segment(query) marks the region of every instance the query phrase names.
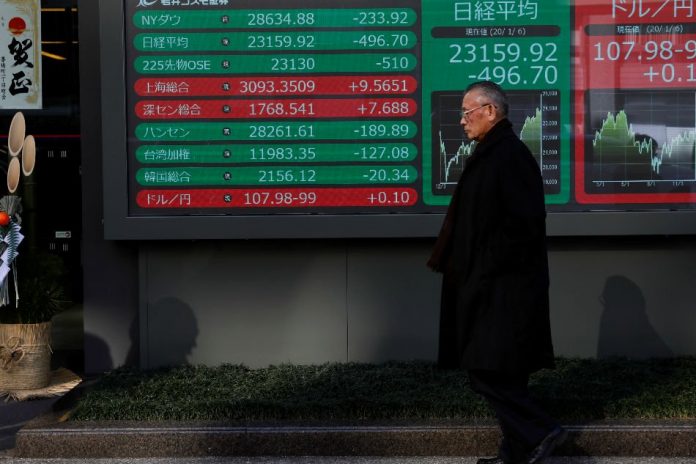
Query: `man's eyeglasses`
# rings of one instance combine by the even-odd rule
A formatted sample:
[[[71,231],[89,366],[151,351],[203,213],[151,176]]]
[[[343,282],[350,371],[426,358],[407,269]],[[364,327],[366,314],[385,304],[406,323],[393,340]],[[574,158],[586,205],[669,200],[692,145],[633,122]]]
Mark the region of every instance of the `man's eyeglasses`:
[[[490,103],[487,103],[475,108],[467,110],[463,110],[460,112],[461,118],[465,120],[466,121],[468,121],[471,113],[484,107],[489,106],[496,106]]]

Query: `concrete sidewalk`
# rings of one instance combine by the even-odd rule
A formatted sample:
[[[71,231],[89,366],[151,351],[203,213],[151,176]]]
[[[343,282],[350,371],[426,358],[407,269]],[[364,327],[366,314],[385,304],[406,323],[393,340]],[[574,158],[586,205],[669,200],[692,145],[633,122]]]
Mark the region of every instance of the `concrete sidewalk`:
[[[335,457],[321,456],[299,457],[236,457],[160,458],[115,458],[91,459],[37,458],[39,459],[4,457],[0,456],[0,464],[149,464],[475,464],[478,457],[444,457],[438,456],[416,457]],[[656,457],[581,457],[550,457],[545,460],[543,464],[696,464],[696,458],[682,457],[670,458]]]
[[[31,458],[90,458],[107,457],[134,458],[157,457],[252,456],[485,456],[495,454],[499,437],[499,430],[494,424],[381,426],[254,426],[244,427],[205,423],[69,422],[48,421],[45,417],[30,423],[18,432],[13,456]],[[682,422],[665,422],[568,424],[569,438],[556,454],[567,456],[648,456],[659,457],[696,456],[696,421]]]

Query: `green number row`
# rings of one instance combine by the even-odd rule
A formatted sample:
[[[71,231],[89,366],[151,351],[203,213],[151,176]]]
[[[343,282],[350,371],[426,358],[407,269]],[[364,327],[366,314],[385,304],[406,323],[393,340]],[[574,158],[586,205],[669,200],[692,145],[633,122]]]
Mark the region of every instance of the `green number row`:
[[[409,27],[415,24],[418,15],[413,9],[405,8],[357,9],[326,8],[328,9],[231,10],[165,10],[137,11],[133,17],[133,22],[136,27],[142,29],[208,29],[247,28],[251,29],[298,28],[393,27]]]
[[[326,72],[330,73],[349,72],[397,72],[412,71],[417,66],[417,58],[412,54],[384,54],[365,53],[361,54],[317,54],[249,55],[245,54],[229,55],[192,55],[138,56],[133,63],[137,73],[162,75],[173,74],[185,74],[189,75],[206,74],[238,74],[261,73],[284,74]]]
[[[291,162],[311,163],[318,162],[401,162],[414,160],[418,153],[417,147],[410,143],[381,143],[359,144],[323,143],[325,144],[289,144],[267,145],[239,144],[231,145],[148,145],[140,146],[136,151],[137,161],[146,164],[256,163]]]
[[[248,141],[282,141],[291,140],[300,141],[309,139],[318,140],[358,140],[362,139],[373,140],[406,139],[413,138],[419,129],[413,121],[404,120],[394,121],[350,120],[348,121],[324,121],[311,123],[297,122],[269,122],[265,121],[253,122],[201,122],[141,123],[136,128],[135,133],[137,140],[157,142]]]
[[[258,51],[287,50],[370,50],[411,49],[417,44],[417,37],[413,32],[407,31],[308,31],[306,32],[241,32],[219,33],[149,33],[136,35],[134,45],[137,50],[148,52],[177,51]]]
[[[208,185],[212,186],[261,185],[328,185],[367,184],[410,184],[417,180],[418,174],[416,169],[409,165],[380,165],[376,166],[351,165],[347,166],[279,166],[257,167],[216,168],[198,167],[164,168],[142,168],[137,171],[136,178],[139,184],[145,186],[197,186]]]

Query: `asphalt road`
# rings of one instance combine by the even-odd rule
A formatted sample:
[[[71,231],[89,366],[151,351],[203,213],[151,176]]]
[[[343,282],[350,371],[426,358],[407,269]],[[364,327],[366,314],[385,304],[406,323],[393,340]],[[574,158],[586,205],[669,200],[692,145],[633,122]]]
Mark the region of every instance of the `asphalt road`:
[[[148,464],[292,464],[475,464],[478,458],[472,457],[328,457],[257,457],[251,458],[229,457],[187,458],[97,459],[24,459],[0,456],[0,464]],[[641,457],[636,458],[612,457],[554,457],[546,459],[545,464],[696,464],[696,458],[663,458]]]

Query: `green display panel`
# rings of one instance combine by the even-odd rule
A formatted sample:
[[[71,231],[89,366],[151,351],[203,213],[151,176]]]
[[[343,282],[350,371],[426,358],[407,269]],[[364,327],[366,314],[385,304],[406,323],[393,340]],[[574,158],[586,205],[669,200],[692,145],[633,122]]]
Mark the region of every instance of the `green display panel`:
[[[501,85],[508,93],[511,109],[509,117],[521,139],[526,143],[541,167],[547,204],[563,204],[568,201],[570,188],[569,175],[570,82],[571,56],[569,27],[571,8],[559,2],[539,2],[458,2],[436,0],[428,2],[422,13],[423,27],[423,69],[431,71],[423,73],[423,105],[425,117],[423,121],[423,146],[426,153],[423,164],[424,200],[429,204],[447,204],[467,158],[473,150],[475,144],[465,139],[459,126],[459,113],[461,106],[462,86],[474,81],[492,80]]]

